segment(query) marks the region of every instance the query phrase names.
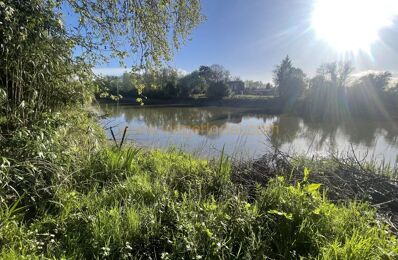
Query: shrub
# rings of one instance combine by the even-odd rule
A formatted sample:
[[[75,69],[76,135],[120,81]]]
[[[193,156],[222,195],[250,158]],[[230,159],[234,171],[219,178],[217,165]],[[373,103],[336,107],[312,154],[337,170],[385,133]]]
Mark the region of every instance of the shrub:
[[[0,192],[0,198],[8,202],[16,201],[19,197],[23,196],[20,206],[29,206],[32,213],[39,209],[41,204],[46,205],[53,197],[57,189],[61,186],[66,185],[66,186],[76,184],[71,182],[71,173],[80,170],[87,157],[98,148],[98,140],[103,140],[104,136],[98,125],[93,123],[92,116],[85,112],[79,110],[70,112],[45,114],[29,127],[22,127],[15,131],[8,137],[0,140],[0,146],[4,147],[0,152],[0,182],[2,185]]]
[[[221,99],[229,95],[229,89],[226,83],[221,81],[221,82],[211,82],[207,90],[207,97],[210,98],[217,99]]]

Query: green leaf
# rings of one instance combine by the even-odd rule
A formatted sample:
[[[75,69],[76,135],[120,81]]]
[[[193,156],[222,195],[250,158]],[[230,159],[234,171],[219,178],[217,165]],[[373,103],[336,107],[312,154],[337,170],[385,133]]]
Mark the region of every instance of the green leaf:
[[[207,228],[206,227],[205,232],[208,237],[212,237],[213,235],[214,234],[210,231],[211,230]]]
[[[292,214],[290,213],[283,212],[276,210],[269,210],[268,213],[271,214],[276,215],[283,216],[287,219],[292,220],[293,218]]]
[[[308,192],[312,193],[316,191],[320,188],[321,184],[315,183],[311,184],[310,183],[307,187]]]
[[[303,181],[307,181],[310,175],[310,170],[309,169],[305,167],[304,170],[304,176]]]

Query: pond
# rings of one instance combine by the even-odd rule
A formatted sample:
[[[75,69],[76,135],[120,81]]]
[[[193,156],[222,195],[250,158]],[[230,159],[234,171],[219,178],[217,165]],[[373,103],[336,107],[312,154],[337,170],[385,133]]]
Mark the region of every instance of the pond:
[[[248,159],[258,157],[271,150],[275,147],[290,154],[299,154],[309,156],[325,156],[329,154],[350,155],[354,152],[358,159],[370,161],[374,160],[392,165],[397,162],[398,148],[398,122],[376,121],[354,119],[337,123],[325,122],[319,123],[309,122],[300,117],[289,115],[272,115],[240,108],[212,107],[137,107],[125,105],[115,105],[103,104],[99,107],[108,116],[100,121],[107,131],[108,138],[112,139],[109,127],[113,127],[116,138],[120,142],[124,130],[127,125],[126,141],[133,141],[139,145],[162,148],[172,146],[204,156],[217,156],[224,149],[226,154],[242,159]]]

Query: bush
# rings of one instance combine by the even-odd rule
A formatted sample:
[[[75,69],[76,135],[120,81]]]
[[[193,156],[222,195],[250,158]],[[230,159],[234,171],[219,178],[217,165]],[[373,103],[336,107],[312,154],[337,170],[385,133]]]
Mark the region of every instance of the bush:
[[[77,110],[75,111],[65,111],[62,113],[43,114],[42,117],[37,119],[36,123],[28,127],[22,127],[13,132],[8,138],[0,139],[0,147],[2,147],[0,154],[0,181],[2,188],[0,191],[0,201],[12,202],[22,197],[19,206],[27,206],[32,213],[40,209],[40,205],[45,206],[52,199],[57,189],[62,185],[72,185],[70,176],[73,172],[81,169],[82,164],[90,154],[98,149],[98,140],[104,140],[104,136],[98,125],[93,121],[92,116],[86,112]]]
[[[210,98],[217,99],[221,99],[229,95],[229,89],[226,83],[224,82],[212,82],[208,88],[207,91],[207,97]]]

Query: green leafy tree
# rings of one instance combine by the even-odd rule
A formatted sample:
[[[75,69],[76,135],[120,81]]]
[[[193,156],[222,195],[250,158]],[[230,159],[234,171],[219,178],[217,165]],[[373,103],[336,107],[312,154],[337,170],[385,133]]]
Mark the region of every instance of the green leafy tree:
[[[78,58],[72,56],[73,40],[67,36],[66,31],[60,18],[60,14],[54,11],[55,4],[51,2],[35,0],[29,1],[2,1],[0,4],[0,87],[5,95],[5,102],[0,109],[0,113],[7,118],[8,127],[14,127],[28,123],[29,119],[35,119],[43,111],[50,109],[56,109],[62,106],[79,103],[83,103],[90,98],[93,90],[91,83],[92,77],[90,66]]]
[[[178,49],[184,43],[191,32],[202,20],[200,0],[170,0],[166,1],[132,0],[54,0],[57,4],[58,9],[64,13],[72,11],[78,26],[71,26],[67,28],[67,35],[78,45],[84,49],[83,57],[93,61],[105,60],[109,57],[118,57],[122,59],[129,57],[137,58],[139,68],[154,64],[160,65],[162,61],[170,60],[174,49]]]
[[[285,100],[295,99],[301,96],[306,87],[306,83],[305,78],[306,76],[302,70],[298,68],[293,67],[291,59],[287,55],[284,60],[282,60],[281,64],[276,67],[274,71],[274,83],[277,88],[280,97]]]
[[[212,73],[212,71],[210,67],[209,66],[205,66],[203,65],[199,67],[199,75],[205,79],[206,80],[210,81]]]
[[[288,79],[293,69],[292,63],[288,55],[287,57],[282,61],[280,65],[276,66],[275,70],[273,71],[274,75],[274,83],[278,90],[279,96],[284,97],[288,96],[288,90],[289,86],[287,84]]]
[[[351,63],[346,61],[334,62],[322,64],[317,70],[317,75],[310,80],[310,88],[306,95],[306,100],[305,104],[306,108],[306,114],[311,116],[313,118],[329,120],[336,120],[341,119],[344,115],[348,114],[349,107],[348,106],[347,87],[348,83],[347,82],[353,70]]]
[[[217,64],[214,64],[210,66],[201,66],[199,69],[199,75],[204,78],[208,85],[209,84],[213,82],[218,82],[222,81],[227,82],[230,78],[230,72],[227,70],[221,65]]]
[[[357,85],[357,86],[366,88],[370,88],[374,90],[379,93],[384,91],[387,90],[389,83],[390,82],[392,78],[392,74],[390,72],[386,71],[385,72],[373,73],[369,73],[359,78]]]
[[[245,87],[248,88],[265,88],[267,85],[261,81],[247,80],[243,83],[245,83]]]
[[[217,82],[212,82],[208,88],[207,91],[207,97],[214,99],[221,99],[229,95],[229,89],[227,84],[223,81],[219,81]]]
[[[130,73],[124,72],[121,78],[120,91],[122,94],[123,95],[127,94],[131,92],[135,92],[136,88],[135,90],[134,82],[135,83],[133,75]]]
[[[347,81],[350,75],[354,69],[351,63],[347,61],[343,61],[338,63],[336,62],[326,63],[321,65],[317,70],[317,76],[319,77],[323,77],[325,81],[329,81],[331,85],[336,88],[343,89],[347,87]]]
[[[206,92],[208,87],[208,84],[205,79],[201,76],[199,71],[195,71],[180,79],[177,86],[179,92],[179,96],[183,97],[187,97],[192,95],[193,94],[202,94]]]
[[[7,122],[19,125],[25,124],[42,112],[57,109],[63,106],[87,102],[95,90],[95,86],[91,84],[93,78],[91,67],[99,62],[106,62],[108,58],[118,58],[123,63],[127,57],[133,58],[135,73],[141,72],[171,59],[174,49],[178,49],[186,40],[193,28],[201,22],[203,18],[200,13],[200,0],[143,1],[139,0],[119,0],[115,1],[101,0],[34,0],[30,1],[0,0],[0,83],[2,107],[0,113],[7,118]],[[61,20],[67,13],[73,13],[69,17],[77,20],[65,23]],[[135,89],[142,90],[142,82],[134,82]],[[80,56],[73,55],[74,48],[79,50]],[[132,79],[139,79],[135,75]]]
[[[169,97],[176,97],[178,95],[178,91],[177,86],[175,82],[170,81],[166,83],[164,90],[166,96]]]
[[[103,77],[97,77],[95,81],[95,83],[98,87],[97,94],[96,92],[97,98],[108,98],[108,97],[113,100],[118,100],[122,98],[122,95],[126,88],[123,85],[123,79],[119,77],[115,76],[107,76]]]

